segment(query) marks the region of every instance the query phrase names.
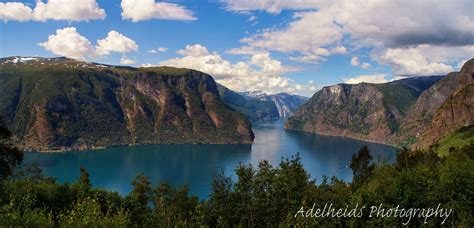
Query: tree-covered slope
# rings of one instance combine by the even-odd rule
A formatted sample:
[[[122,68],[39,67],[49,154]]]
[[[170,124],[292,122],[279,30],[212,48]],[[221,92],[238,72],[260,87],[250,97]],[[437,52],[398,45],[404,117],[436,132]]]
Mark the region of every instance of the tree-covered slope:
[[[216,84],[211,76],[194,70],[165,67],[145,68],[117,67],[83,62],[62,58],[54,58],[50,59],[40,58],[29,59],[14,57],[0,60],[0,112],[24,149],[51,150],[82,149],[118,145],[160,143],[250,143],[254,140],[250,124],[243,115],[230,109],[221,101]]]

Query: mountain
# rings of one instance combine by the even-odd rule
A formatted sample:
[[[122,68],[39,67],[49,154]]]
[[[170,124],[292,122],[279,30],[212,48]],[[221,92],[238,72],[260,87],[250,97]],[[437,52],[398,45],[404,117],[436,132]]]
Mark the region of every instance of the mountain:
[[[426,91],[422,94],[424,99],[419,102],[421,107],[431,107],[431,109],[426,109],[420,110],[426,113],[425,118],[413,119],[406,119],[406,125],[416,123],[415,129],[420,129],[416,142],[412,147],[418,149],[425,149],[445,136],[452,133],[461,128],[474,125],[474,58],[465,64],[459,73],[452,73],[445,78],[430,89]],[[419,107],[415,107],[413,113],[420,111]],[[440,103],[439,107],[432,107]],[[412,115],[416,118],[419,115]],[[426,125],[427,120],[431,120]],[[423,102],[427,101],[430,105]],[[444,98],[444,102],[440,101]],[[428,114],[431,119],[428,119]]]
[[[253,91],[249,92],[245,92],[241,93],[247,100],[257,99],[262,101],[266,101],[273,102],[278,110],[279,118],[288,117],[299,107],[306,101],[308,100],[308,98],[301,96],[296,95],[292,95],[285,93],[271,94],[267,94],[261,91]]]
[[[251,98],[247,98],[240,94],[229,89],[222,85],[217,84],[219,93],[221,98],[224,103],[234,110],[244,114],[248,118],[253,121],[259,120],[263,120],[278,119],[280,116],[277,107],[273,101],[264,101],[257,99]]]
[[[289,119],[285,126],[289,129],[301,130],[328,135],[343,136],[393,145],[411,145],[413,149],[425,149],[443,138],[459,129],[474,125],[474,72],[474,58],[465,63],[460,72],[453,72],[444,77],[435,76],[429,77],[414,77],[381,84],[362,83],[354,85],[342,84],[326,87],[319,91]]]
[[[422,92],[442,78],[438,76],[431,77],[420,77],[404,79],[381,84],[359,83],[361,84],[341,84],[325,87],[314,94],[312,98],[297,110],[288,120],[285,126],[289,129],[307,131],[325,135],[344,136],[369,141],[390,144],[395,144],[399,141],[392,136],[400,129],[400,123],[403,119]]]
[[[195,70],[167,67],[143,68],[123,67],[84,62],[63,58],[12,57],[0,59],[0,115],[4,117],[8,126],[13,132],[22,148],[39,151],[80,149],[135,144],[170,143],[252,143],[254,137],[250,124],[244,115],[230,109],[221,100],[216,83],[211,76]]]

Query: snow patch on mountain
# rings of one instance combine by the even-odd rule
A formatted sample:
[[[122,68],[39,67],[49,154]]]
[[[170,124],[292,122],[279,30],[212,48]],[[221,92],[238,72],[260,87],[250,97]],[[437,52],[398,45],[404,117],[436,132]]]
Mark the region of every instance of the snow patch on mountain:
[[[292,95],[287,93],[269,94],[262,91],[250,91],[246,92],[239,93],[248,99],[258,99],[264,101],[273,101],[278,110],[280,118],[288,117],[309,98],[297,95]]]

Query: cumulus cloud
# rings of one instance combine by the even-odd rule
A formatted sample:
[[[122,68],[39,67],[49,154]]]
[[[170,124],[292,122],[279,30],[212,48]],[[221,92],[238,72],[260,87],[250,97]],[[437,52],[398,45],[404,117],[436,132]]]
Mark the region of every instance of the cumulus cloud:
[[[99,55],[107,55],[111,52],[117,52],[124,53],[132,51],[136,51],[138,49],[138,45],[131,39],[113,30],[108,33],[108,34],[106,38],[97,41],[97,43],[96,50]]]
[[[77,32],[76,28],[72,27],[65,28],[56,30],[56,34],[49,36],[47,41],[38,44],[38,45],[55,54],[72,58],[77,59],[85,59],[86,56],[95,56],[95,50],[90,41],[86,38],[81,35]]]
[[[341,47],[340,42],[343,37],[343,32],[341,28],[337,26],[333,26],[333,18],[327,14],[331,12],[316,13],[312,12],[295,13],[295,20],[291,22],[283,29],[269,29],[255,35],[241,39],[241,42],[248,46],[271,51],[289,52],[297,52],[301,54],[291,59],[311,62],[324,60],[324,56],[328,56],[334,53],[339,53],[344,52],[345,48]]]
[[[124,55],[125,56],[122,56],[120,60],[120,64],[131,65],[129,64],[134,64],[135,62],[135,60],[131,59]]]
[[[474,3],[468,0],[458,0],[437,2],[431,1],[420,1],[416,2],[405,0],[400,1],[358,0],[324,1],[308,1],[302,0],[292,1],[274,0],[260,1],[228,0],[223,2],[226,9],[239,12],[256,10],[277,13],[284,9],[293,10],[307,9],[305,11],[295,12],[292,20],[282,27],[276,27],[259,30],[257,33],[241,39],[242,46],[248,49],[264,51],[276,51],[291,54],[290,59],[303,62],[318,63],[326,60],[328,56],[340,53],[347,47],[352,50],[356,50],[366,47],[373,51],[371,59],[394,66],[394,74],[415,74],[419,75],[436,73],[445,71],[462,59],[466,52],[470,52],[474,43],[474,15],[472,11]],[[411,57],[402,53],[424,46],[434,47],[439,52],[424,50],[417,53],[412,50],[415,55]],[[403,55],[404,62],[411,62],[411,64],[402,63],[396,59]],[[369,64],[360,63],[358,67],[369,68]],[[410,70],[404,69],[410,65],[414,66],[416,70]],[[420,61],[420,56],[427,61]],[[425,13],[420,17],[420,11]],[[450,58],[445,57],[450,54]]]
[[[33,10],[29,7],[22,3],[18,2],[8,2],[4,3],[0,3],[0,19],[6,21],[10,20],[25,21],[31,20],[33,15]]]
[[[452,66],[441,62],[437,62],[431,61],[427,58],[419,48],[388,48],[383,54],[380,58],[382,62],[389,64],[392,68],[394,74],[398,76],[425,75],[440,75],[445,74],[454,70]]]
[[[384,83],[389,81],[386,79],[387,75],[385,74],[373,74],[371,75],[362,75],[350,78],[343,78],[343,81],[348,84],[356,84],[364,82],[367,83]]]
[[[271,93],[279,92],[283,91],[293,93],[297,92],[301,93],[308,89],[308,86],[297,84],[291,79],[281,75],[289,70],[286,67],[282,66],[281,62],[272,58],[268,53],[260,53],[252,55],[248,62],[241,61],[233,63],[223,58],[216,52],[211,53],[207,48],[199,44],[194,45],[188,45],[182,50],[176,51],[183,57],[173,58],[159,63],[159,65],[166,66],[184,67],[199,70],[211,75],[220,83],[236,91],[250,91],[259,90]],[[142,66],[151,66],[148,64]]]
[[[271,58],[269,53],[260,53],[252,55],[250,62],[251,63],[256,66],[260,67],[260,68],[263,73],[272,74],[278,74],[285,71],[285,70],[280,61]]]
[[[178,50],[176,53],[184,56],[197,57],[209,56],[209,52],[207,48],[199,44],[194,44],[196,45],[188,45],[184,48],[186,49]]]
[[[193,12],[187,9],[183,6],[178,4],[162,2],[155,2],[155,0],[122,0],[121,5],[122,11],[122,15],[121,13],[123,19],[129,19],[135,22],[146,20],[154,19],[169,20],[182,20],[187,21],[198,20],[193,14]]]
[[[33,9],[21,2],[12,2],[0,3],[0,19],[6,21],[10,20],[23,21],[27,21],[32,20],[37,21],[56,20],[79,21],[86,21],[91,20],[104,19],[106,16],[105,10],[100,8],[96,0],[48,0],[45,2],[39,0]]]
[[[357,66],[363,68],[363,69],[367,69],[371,67],[372,66],[368,63],[364,62],[365,63],[360,63],[360,62],[358,57],[353,57],[351,60],[351,65],[353,66]]]
[[[83,60],[89,57],[95,57],[108,55],[112,52],[125,53],[132,51],[136,51],[138,49],[138,45],[131,39],[113,30],[109,32],[106,38],[98,40],[95,49],[89,40],[80,34],[75,27],[68,27],[66,28],[56,30],[56,34],[49,35],[47,41],[38,43],[38,45],[57,55],[64,56],[76,59],[81,59]]]

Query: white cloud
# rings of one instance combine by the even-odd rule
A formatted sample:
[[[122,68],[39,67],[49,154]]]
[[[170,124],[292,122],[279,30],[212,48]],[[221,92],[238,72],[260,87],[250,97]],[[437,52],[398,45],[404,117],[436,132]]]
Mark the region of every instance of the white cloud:
[[[160,47],[156,49],[151,49],[147,50],[147,52],[153,54],[157,54],[159,52],[166,52],[168,49],[165,47]]]
[[[122,64],[128,65],[136,63],[135,62],[135,60],[131,59],[124,55],[124,56],[121,57],[120,62]]]
[[[243,47],[235,48],[231,49],[226,51],[225,53],[229,54],[240,55],[253,55],[259,53],[265,53],[267,52],[257,50],[253,47],[247,46],[241,46]]]
[[[113,30],[109,32],[107,37],[97,41],[96,47],[94,48],[89,40],[80,34],[75,27],[68,27],[66,28],[56,30],[56,34],[48,36],[48,40],[44,42],[38,43],[38,45],[57,55],[83,60],[89,57],[95,57],[108,55],[112,52],[125,53],[132,51],[136,51],[138,49],[138,45],[131,39]]]
[[[448,47],[444,46],[422,45],[405,48],[389,48],[377,54],[377,58],[381,63],[390,65],[392,67],[394,75],[398,76],[431,75],[443,75],[452,71],[454,71],[453,65],[455,66],[461,61],[472,58],[474,55],[474,45],[462,46],[452,46]]]
[[[393,72],[414,73],[421,75],[446,71],[450,65],[455,65],[454,61],[460,61],[465,54],[471,51],[474,44],[474,14],[472,14],[473,1],[465,0],[458,0],[437,2],[433,1],[419,1],[415,2],[407,0],[396,1],[364,0],[321,1],[299,0],[294,1],[272,0],[256,1],[234,0],[225,0],[224,4],[226,9],[239,12],[257,10],[273,13],[278,13],[282,10],[307,10],[294,13],[293,19],[283,27],[274,27],[260,30],[255,34],[241,39],[244,48],[260,51],[276,51],[290,54],[290,60],[314,63],[318,63],[337,53],[346,53],[334,51],[338,47],[349,47],[352,51],[356,51],[363,47],[367,47],[373,50],[372,59],[381,62],[397,67]],[[428,45],[437,51],[424,50],[411,57],[407,55],[403,57],[406,61],[418,63],[418,70],[407,71],[404,66],[388,59],[395,58],[392,50],[409,50],[424,45]],[[370,68],[370,63],[359,63],[359,67]],[[422,55],[426,62],[420,61],[418,55]],[[383,61],[379,60],[386,54]],[[422,11],[424,16],[419,17]],[[395,55],[401,55],[400,51]]]
[[[351,60],[351,65],[354,66],[359,66],[360,64],[358,57],[353,57]]]
[[[199,57],[208,56],[209,54],[208,49],[205,47],[199,44],[194,44],[196,45],[187,45],[184,49],[176,51],[176,53],[184,56]]]
[[[339,48],[341,39],[343,38],[343,33],[341,28],[337,26],[333,26],[332,18],[326,13],[303,12],[301,13],[296,13],[295,16],[296,20],[290,22],[288,26],[282,29],[270,29],[247,38],[242,39],[241,42],[248,46],[271,51],[290,52],[298,52],[302,56],[293,58],[296,60],[300,59],[304,61],[317,61],[331,54],[331,52],[341,52],[342,48]]]
[[[364,62],[365,63],[360,63],[359,58],[357,57],[353,57],[351,60],[351,64],[352,66],[356,66],[360,67],[364,69],[367,69],[371,67],[371,64]]]
[[[392,67],[394,75],[400,76],[423,75],[436,75],[445,74],[454,70],[452,66],[439,62],[430,62],[422,53],[419,49],[415,48],[396,48],[394,49],[390,48],[385,51],[380,60],[388,64]]]
[[[96,51],[88,39],[80,35],[74,27],[69,27],[65,28],[56,30],[56,35],[49,35],[48,40],[37,45],[44,47],[48,51],[52,52],[57,55],[64,56],[76,59],[85,59],[86,56],[94,56]]]
[[[298,10],[305,9],[313,9],[320,5],[318,1],[310,0],[262,0],[258,1],[240,0],[220,0],[224,5],[225,9],[236,12],[242,12],[256,10],[267,11],[265,12],[276,14],[280,13],[284,9]]]
[[[16,2],[7,2],[5,3],[0,3],[0,19],[4,20],[5,21],[12,20],[23,21],[27,21],[32,19],[33,11],[31,8],[22,3]]]
[[[37,21],[56,20],[79,21],[86,21],[91,20],[104,19],[106,16],[105,10],[100,8],[96,0],[48,0],[44,2],[40,0],[37,1],[34,9],[31,8],[24,3],[14,2],[0,3],[0,19],[6,21],[11,20],[24,21],[33,20]]]
[[[248,62],[240,61],[236,63],[232,63],[221,56],[216,52],[210,53],[207,48],[199,44],[194,45],[187,45],[185,49],[177,51],[183,57],[173,58],[159,63],[159,65],[168,66],[182,67],[194,69],[210,74],[220,83],[236,91],[249,91],[260,90],[270,93],[274,93],[283,91],[288,92],[295,92],[307,89],[307,86],[295,84],[292,79],[282,76],[287,70],[278,60],[272,59],[268,53],[253,54]],[[142,66],[151,66],[148,64]]]
[[[138,49],[138,45],[131,39],[113,30],[108,33],[108,34],[106,38],[97,41],[97,44],[96,49],[98,54],[101,55],[107,55],[111,53],[109,52],[115,52],[124,53],[132,51],[136,51]]]
[[[248,21],[253,22],[257,20],[257,17],[253,15],[249,17],[248,20]]]
[[[256,66],[260,67],[262,72],[264,73],[271,74],[278,74],[285,71],[284,67],[282,66],[280,61],[271,58],[269,53],[260,53],[252,55],[250,62]]]
[[[389,81],[386,79],[387,75],[385,74],[374,74],[372,75],[362,75],[350,78],[343,78],[343,81],[348,84],[356,84],[364,82],[367,83],[384,83]]]
[[[171,20],[185,20],[189,21],[196,20],[198,19],[193,15],[193,12],[187,9],[183,6],[178,4],[162,2],[155,2],[155,0],[122,0],[121,4],[122,10],[122,15],[121,13],[123,19],[129,19],[135,22],[146,20],[154,19]]]
[[[362,63],[360,67],[364,69],[367,69],[371,67],[371,64],[365,62],[363,63]]]

